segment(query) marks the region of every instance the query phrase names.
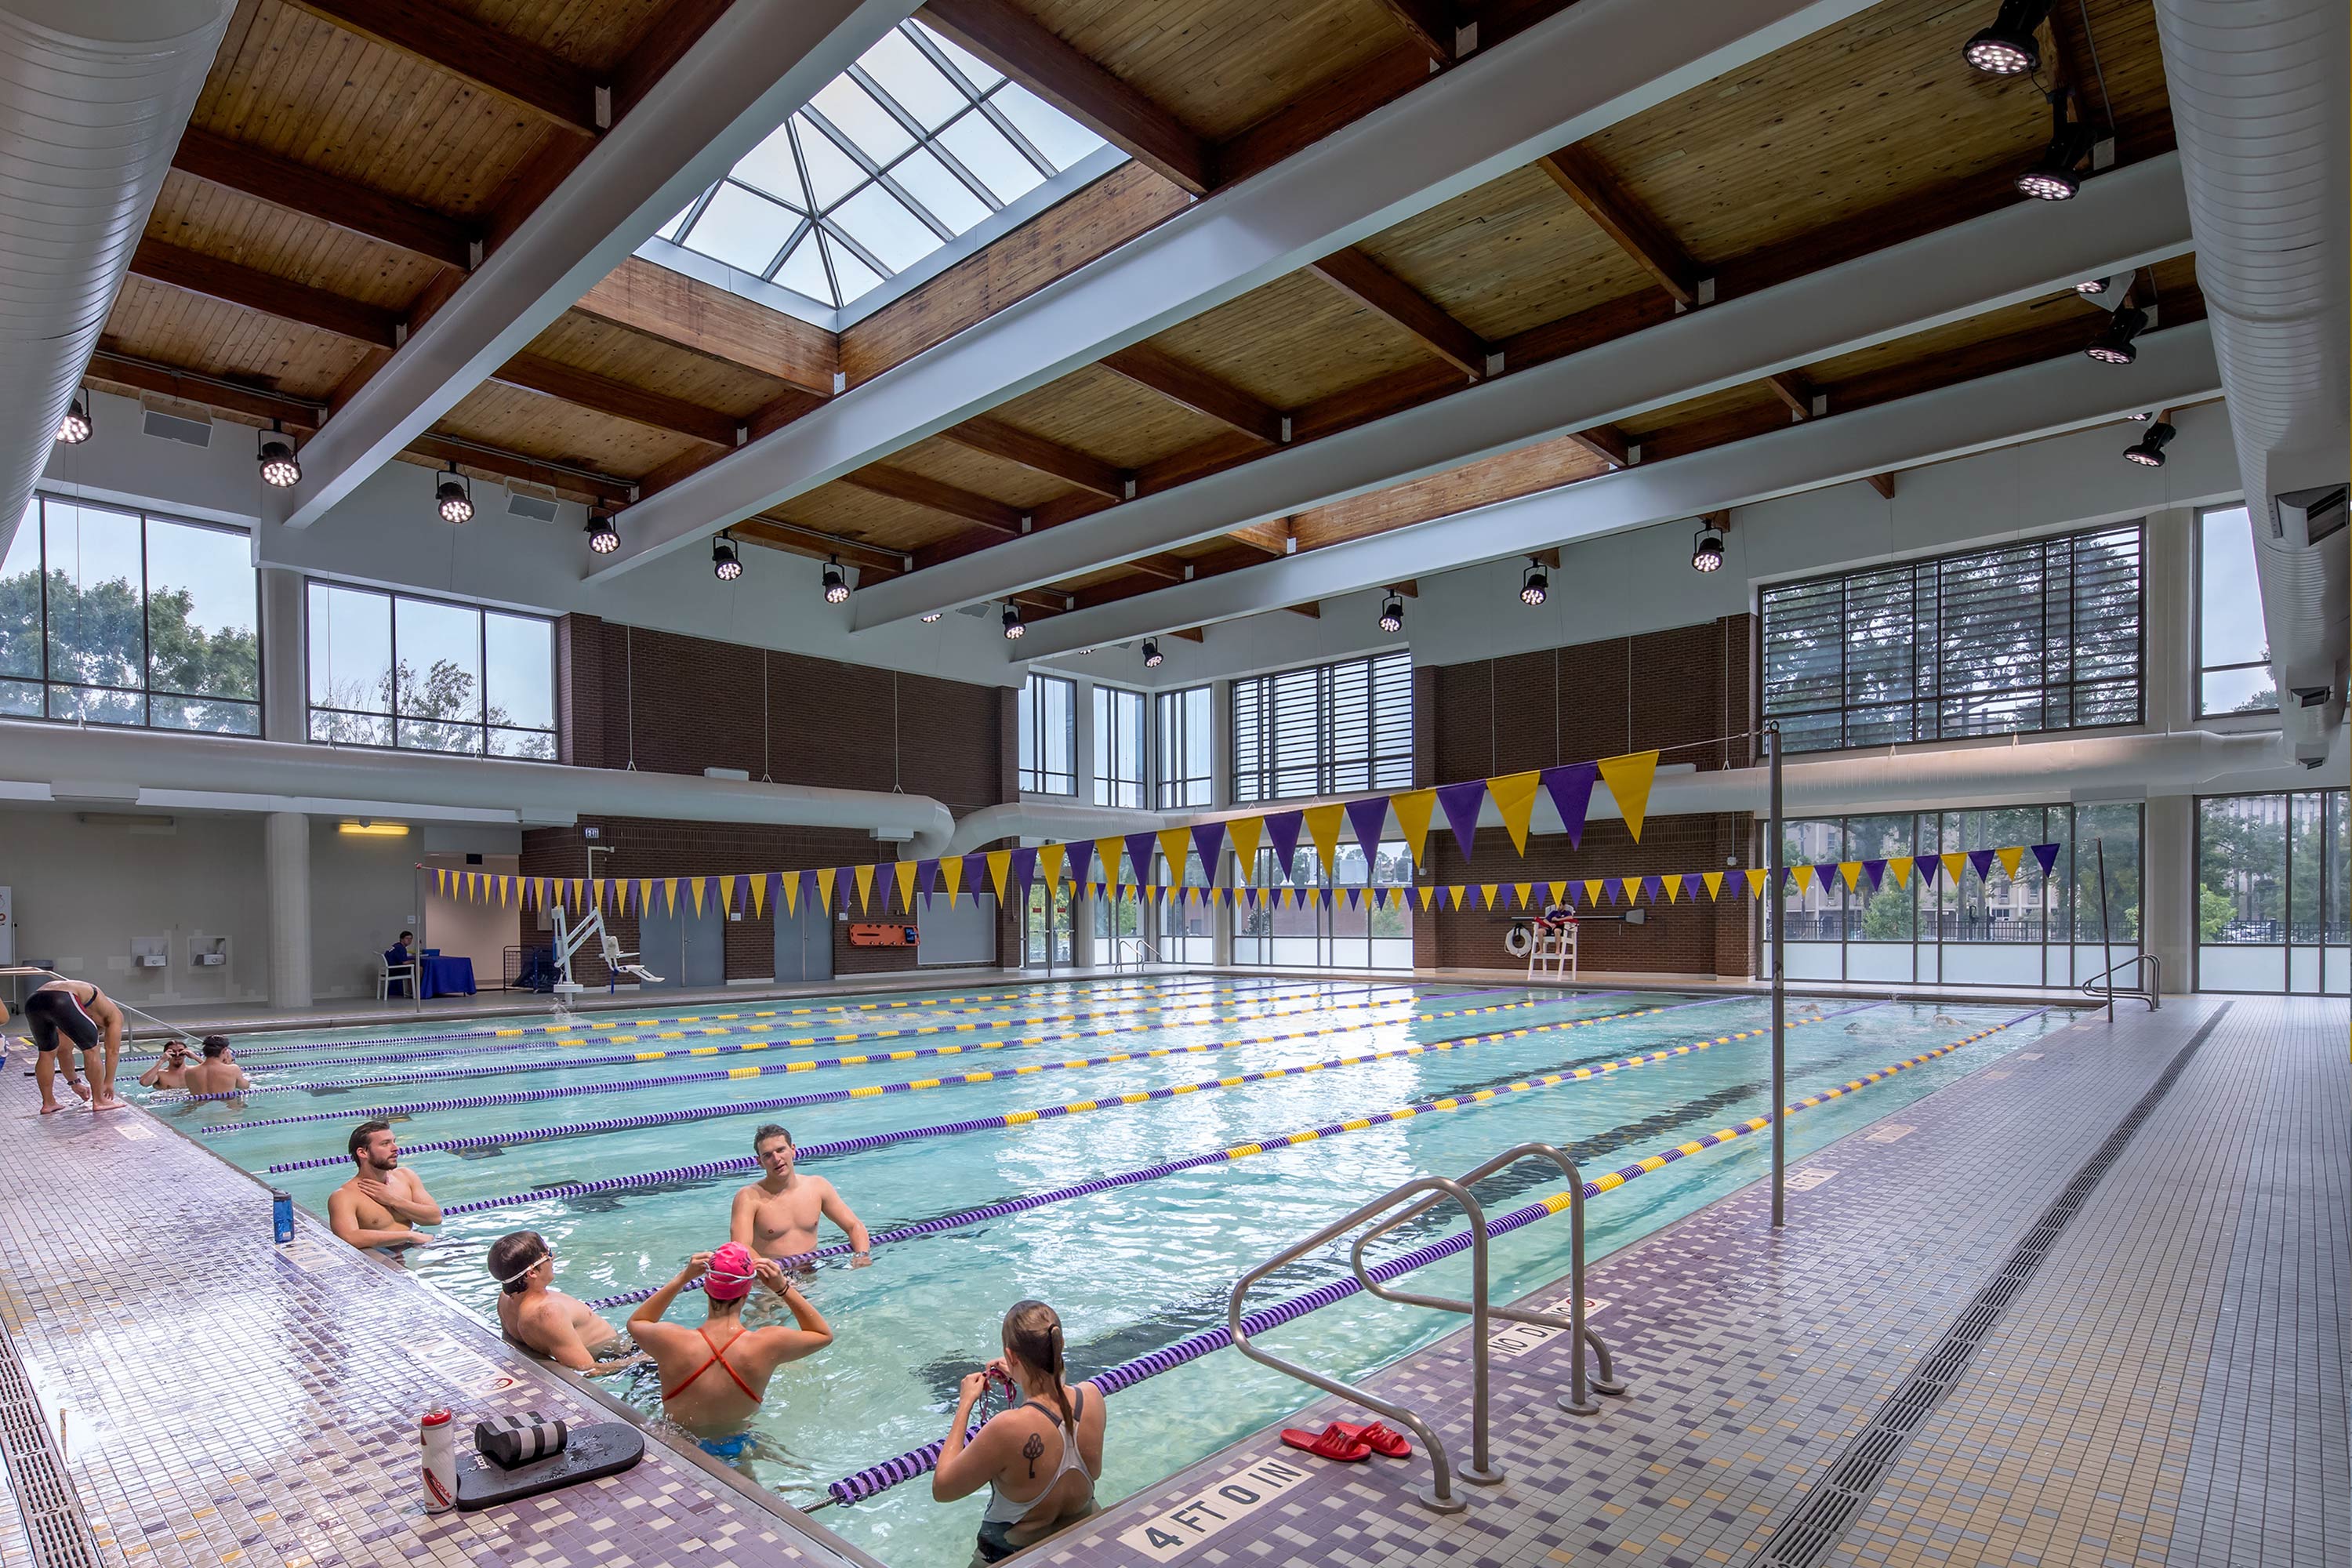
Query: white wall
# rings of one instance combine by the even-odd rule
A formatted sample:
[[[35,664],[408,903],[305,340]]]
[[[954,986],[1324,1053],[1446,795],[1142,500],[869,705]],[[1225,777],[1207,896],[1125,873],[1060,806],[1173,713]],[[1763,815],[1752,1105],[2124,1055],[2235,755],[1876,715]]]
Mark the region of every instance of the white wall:
[[[439,950],[446,956],[468,958],[473,963],[478,986],[486,989],[501,982],[505,949],[520,944],[520,921],[516,907],[453,899],[434,891],[429,875],[422,879],[425,921],[419,932],[424,944]],[[446,866],[456,870],[472,869],[496,875],[514,875],[519,869],[519,855],[484,855],[478,866],[469,866],[463,853],[425,856],[427,868]]]

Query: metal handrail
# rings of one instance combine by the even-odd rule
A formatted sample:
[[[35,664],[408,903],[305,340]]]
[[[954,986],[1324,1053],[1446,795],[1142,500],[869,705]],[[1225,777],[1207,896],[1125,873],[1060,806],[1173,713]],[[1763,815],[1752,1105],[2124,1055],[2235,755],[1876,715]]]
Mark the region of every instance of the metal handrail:
[[[189,1043],[194,1042],[197,1037],[186,1030],[110,995],[107,999],[114,1004],[120,1011],[141,1018],[165,1034]],[[0,967],[0,977],[44,975],[55,980],[67,981],[75,978],[38,965],[18,964]]]
[[[2116,996],[2134,997],[2147,1002],[2151,1011],[2159,1010],[2162,968],[2160,956],[2151,952],[2144,952],[2134,957],[2114,964],[2083,983],[2081,988],[2086,995],[2106,998],[2110,1003]],[[2129,988],[2099,984],[2119,971],[2138,969],[2142,965],[2153,966],[2146,987]]]
[[[1234,1284],[1228,1300],[1228,1326],[1234,1345],[1244,1355],[1409,1426],[1423,1443],[1433,1467],[1432,1487],[1415,1493],[1423,1505],[1441,1513],[1459,1512],[1466,1506],[1451,1487],[1452,1469],[1445,1449],[1431,1426],[1408,1408],[1379,1398],[1365,1389],[1281,1358],[1255,1345],[1243,1327],[1243,1303],[1251,1287],[1269,1273],[1342,1235],[1414,1193],[1453,1197],[1470,1219],[1473,1242],[1473,1274],[1479,1305],[1474,1316],[1483,1370],[1487,1237],[1483,1210],[1464,1184],[1443,1177],[1421,1177],[1391,1190],[1244,1274]],[[1476,1438],[1478,1456],[1485,1456],[1483,1408]]]

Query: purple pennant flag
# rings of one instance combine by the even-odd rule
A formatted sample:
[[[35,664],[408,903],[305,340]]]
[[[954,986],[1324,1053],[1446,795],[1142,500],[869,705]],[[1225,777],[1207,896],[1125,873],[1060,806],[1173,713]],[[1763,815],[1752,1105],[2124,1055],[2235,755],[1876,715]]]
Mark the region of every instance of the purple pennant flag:
[[[1618,901],[1622,890],[1622,879],[1615,878],[1602,879],[1602,890],[1604,900],[1612,907]]]
[[[1437,787],[1434,793],[1466,861],[1475,855],[1475,838],[1480,809],[1486,796],[1486,785],[1483,779]]]
[[[1644,895],[1653,904],[1664,896],[1664,884],[1662,877],[1655,875],[1648,875],[1642,879],[1642,885]]]
[[[1028,893],[1035,879],[1037,861],[1037,850],[1034,847],[1012,850],[1008,865],[1008,878],[1022,889],[1022,902],[1026,903]]]
[[[1203,868],[1204,878],[1211,886],[1215,885],[1219,871],[1222,851],[1226,835],[1226,826],[1222,820],[1194,825],[1191,829],[1191,836]]]
[[[1843,883],[1843,874],[1836,862],[1816,863],[1814,868],[1816,884],[1825,890],[1835,890],[1841,888]]]
[[[1919,856],[1915,861],[1915,868],[1920,876],[1925,886],[1933,887],[1941,872],[1940,859],[1931,854]]]
[[[1580,847],[1591,792],[1598,774],[1597,763],[1590,762],[1542,770],[1540,781],[1555,805],[1571,847]]]
[[[1066,865],[1070,879],[1075,883],[1082,886],[1089,882],[1089,867],[1094,855],[1094,845],[1092,839],[1076,839],[1066,845]]]
[[[816,897],[816,872],[812,868],[790,874],[799,878],[798,903],[803,908],[811,907]],[[836,886],[836,897],[840,896]]]
[[[1885,858],[1865,859],[1861,863],[1863,876],[1874,892],[1880,889],[1887,866]]]
[[[1361,847],[1368,868],[1377,862],[1378,849],[1389,812],[1389,797],[1384,795],[1348,803],[1345,807],[1346,816]]]
[[[1981,880],[1987,878],[1995,858],[1995,852],[1992,848],[1969,851],[1968,860]]]
[[[918,885],[926,908],[929,907],[932,899],[939,872],[940,862],[937,858],[928,859],[919,859],[917,868],[918,873]]]
[[[1303,827],[1303,816],[1298,810],[1268,815],[1265,819],[1266,838],[1275,851],[1277,880],[1290,879],[1296,858],[1297,846]]]
[[[1363,889],[1351,884],[1346,890],[1347,903],[1351,910],[1360,908]]]
[[[1125,836],[1124,841],[1134,873],[1135,881],[1139,884],[1150,882],[1156,835],[1148,831]],[[1181,882],[1183,867],[1170,868],[1169,878],[1171,882]]]
[[[1334,899],[1334,889],[1327,885],[1317,889],[1319,900],[1324,909],[1328,910],[1332,907]]]
[[[2058,843],[2032,845],[2032,850],[2044,875],[2051,874],[2061,847]]]
[[[1572,910],[1577,907],[1582,892],[1580,881],[1571,880],[1566,884],[1566,900],[1568,907]]]
[[[989,876],[985,853],[973,853],[963,856],[963,873],[961,885],[962,889],[975,898],[975,903],[983,892],[994,893]]]

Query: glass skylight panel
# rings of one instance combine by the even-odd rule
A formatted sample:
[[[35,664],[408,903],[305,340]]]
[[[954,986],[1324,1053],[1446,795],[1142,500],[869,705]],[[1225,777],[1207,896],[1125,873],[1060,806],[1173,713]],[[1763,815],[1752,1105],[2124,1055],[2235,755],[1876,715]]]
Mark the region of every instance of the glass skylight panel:
[[[1004,79],[1001,74],[932,29],[918,23],[913,27],[913,36],[937,52],[978,92],[985,94]]]
[[[989,99],[1036,152],[1042,153],[1057,171],[1072,166],[1103,145],[1101,140],[1018,85],[1008,81]]]
[[[991,208],[928,149],[919,149],[893,167],[892,179],[928,212],[958,235],[962,234],[989,216]]]
[[[765,277],[774,263],[779,251],[799,222],[795,215],[744,186],[723,181],[692,227],[687,243],[696,250],[741,270]]]
[[[915,137],[851,76],[837,77],[817,94],[810,106],[877,166],[888,164],[914,145]]]
[[[734,166],[730,176],[798,209],[805,209],[809,199],[793,142],[789,125],[779,128]]]
[[[799,142],[813,195],[820,209],[829,209],[865,183],[870,175],[804,113],[794,115],[793,123]]]
[[[897,272],[919,260],[939,246],[940,237],[878,184],[867,185],[836,209],[831,218],[868,253]]]
[[[881,89],[928,130],[935,132],[966,107],[970,100],[900,31],[892,31],[868,51],[858,63]]]
[[[940,139],[948,151],[991,188],[1000,204],[1013,202],[1046,178],[984,115],[971,111],[950,125]]]
[[[832,299],[832,286],[825,268],[818,237],[812,231],[790,254],[777,270],[772,280],[785,288],[815,300]]]
[[[850,247],[841,243],[835,236],[829,233],[824,236],[827,254],[831,261],[838,295],[845,302],[861,297],[881,283],[882,278],[866,265]]]

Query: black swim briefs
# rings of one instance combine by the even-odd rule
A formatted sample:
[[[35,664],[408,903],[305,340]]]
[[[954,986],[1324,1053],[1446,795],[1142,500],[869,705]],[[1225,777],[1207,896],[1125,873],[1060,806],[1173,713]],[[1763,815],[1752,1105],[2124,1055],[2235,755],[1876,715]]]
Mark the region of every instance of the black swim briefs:
[[[57,1049],[61,1033],[76,1047],[86,1051],[98,1048],[101,1033],[96,1021],[66,986],[50,986],[33,992],[26,1000],[24,1010],[37,1051],[45,1053]]]

